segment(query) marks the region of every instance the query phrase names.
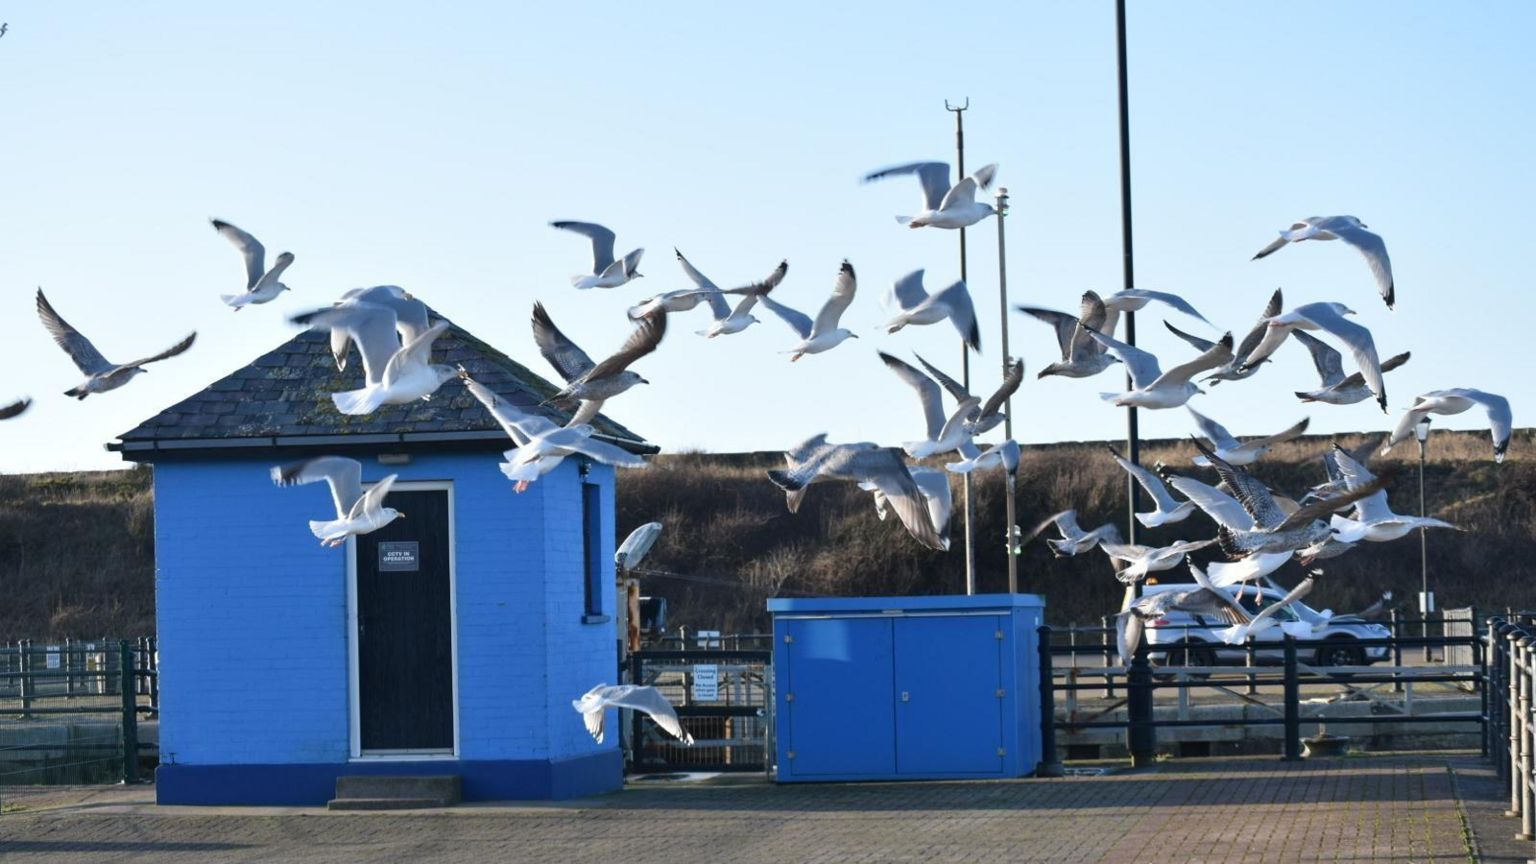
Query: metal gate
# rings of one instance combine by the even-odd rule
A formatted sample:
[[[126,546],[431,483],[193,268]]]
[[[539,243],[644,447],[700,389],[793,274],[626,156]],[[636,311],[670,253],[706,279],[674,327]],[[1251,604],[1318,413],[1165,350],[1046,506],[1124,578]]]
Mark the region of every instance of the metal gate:
[[[664,733],[639,712],[633,712],[626,744],[629,768],[633,772],[682,771],[764,771],[771,708],[772,654],[767,650],[735,650],[703,648],[682,650],[643,650],[630,654],[629,682],[657,687],[675,707],[684,728],[694,737],[694,744],[688,747]]]

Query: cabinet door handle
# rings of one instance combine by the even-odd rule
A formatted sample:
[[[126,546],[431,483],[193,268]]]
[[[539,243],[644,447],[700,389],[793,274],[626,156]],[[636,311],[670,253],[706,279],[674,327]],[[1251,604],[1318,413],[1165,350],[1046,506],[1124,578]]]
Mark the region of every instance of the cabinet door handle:
[[[908,691],[901,691],[900,697],[902,702],[910,702],[910,695]]]

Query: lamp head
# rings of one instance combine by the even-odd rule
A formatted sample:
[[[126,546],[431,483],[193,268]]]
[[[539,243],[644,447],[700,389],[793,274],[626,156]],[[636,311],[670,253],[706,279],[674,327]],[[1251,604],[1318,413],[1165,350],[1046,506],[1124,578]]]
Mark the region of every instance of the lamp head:
[[[1428,416],[1424,416],[1415,426],[1415,434],[1417,439],[1421,444],[1426,442],[1430,431],[1431,420]]]

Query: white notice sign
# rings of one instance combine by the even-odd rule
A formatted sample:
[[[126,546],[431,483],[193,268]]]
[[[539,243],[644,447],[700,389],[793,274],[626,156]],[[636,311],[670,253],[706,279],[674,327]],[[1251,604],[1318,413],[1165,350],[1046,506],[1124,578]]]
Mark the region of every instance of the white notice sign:
[[[695,665],[693,669],[692,697],[694,701],[717,701],[719,688],[718,665]]]
[[[46,668],[51,670],[60,668],[61,664],[60,650],[60,646],[56,645],[47,646],[48,652],[46,656]]]

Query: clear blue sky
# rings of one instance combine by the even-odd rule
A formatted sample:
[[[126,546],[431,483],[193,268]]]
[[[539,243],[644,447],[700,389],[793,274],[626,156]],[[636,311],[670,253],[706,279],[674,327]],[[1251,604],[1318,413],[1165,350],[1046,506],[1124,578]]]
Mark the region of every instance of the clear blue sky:
[[[31,394],[32,412],[0,426],[0,471],[119,466],[101,444],[293,335],[284,318],[357,286],[395,282],[544,375],[554,376],[532,346],[527,319],[535,298],[591,354],[607,353],[628,331],[622,309],[649,294],[685,285],[672,246],[723,285],[758,278],[783,257],[792,265],[777,298],[814,313],[844,256],[858,268],[861,293],[844,320],[864,338],[791,365],[781,353],[795,339],[773,318],[732,338],[702,341],[703,311],[677,318],[659,352],[636,366],[654,384],[613,401],[610,414],[668,449],[778,449],[814,432],[895,444],[922,432],[915,399],[873,356],[877,348],[959,365],[952,330],[916,327],[885,337],[880,299],[896,276],[922,266],[937,285],[957,276],[956,234],[897,226],[919,196],[912,180],[860,185],[861,174],[899,161],[953,157],[953,124],[943,100],[969,97],[968,164],[996,161],[1014,202],[1008,228],[1010,301],[1071,309],[1081,291],[1121,286],[1112,2],[928,4],[619,4],[21,3],[0,13],[11,29],[0,41],[0,287],[9,337],[0,346],[0,399]],[[1536,409],[1525,348],[1535,306],[1521,254],[1536,230],[1536,133],[1529,106],[1536,7],[1521,3],[1368,2],[1316,7],[1141,2],[1129,14],[1138,285],[1180,292],[1221,326],[1244,331],[1277,285],[1295,303],[1337,299],[1355,308],[1385,355],[1411,348],[1414,360],[1387,378],[1392,417],[1372,405],[1303,407],[1289,394],[1316,384],[1306,353],[1291,344],[1257,377],[1195,400],[1239,434],[1271,432],[1309,413],[1316,431],[1386,429],[1418,391],[1468,385],[1507,394],[1522,427]],[[1015,431],[1024,443],[1120,436],[1124,416],[1096,398],[1121,378],[1034,380],[1056,351],[1048,328],[1011,312],[1013,348],[1027,360]],[[78,403],[59,395],[80,377],[35,320],[31,294],[41,284],[62,314],[116,360],[161,350],[195,328],[199,344],[123,389]],[[1294,217],[1353,213],[1387,238],[1398,280],[1399,311],[1384,309],[1362,260],[1342,243],[1302,245],[1256,263],[1248,258]],[[207,226],[210,215],[230,220],[297,258],[279,302],[233,314],[216,299],[241,282],[237,253]],[[582,239],[546,227],[560,217],[600,221],[617,230],[621,247],[645,246],[644,279],[610,292],[575,292],[567,279],[588,261]],[[994,384],[999,366],[995,222],[972,232],[971,280],[984,327],[979,388]],[[1176,362],[1187,350],[1160,327],[1161,314],[1141,317],[1142,345]],[[1188,434],[1187,413],[1142,412],[1147,438]],[[1472,429],[1485,421],[1476,411],[1444,425]]]

